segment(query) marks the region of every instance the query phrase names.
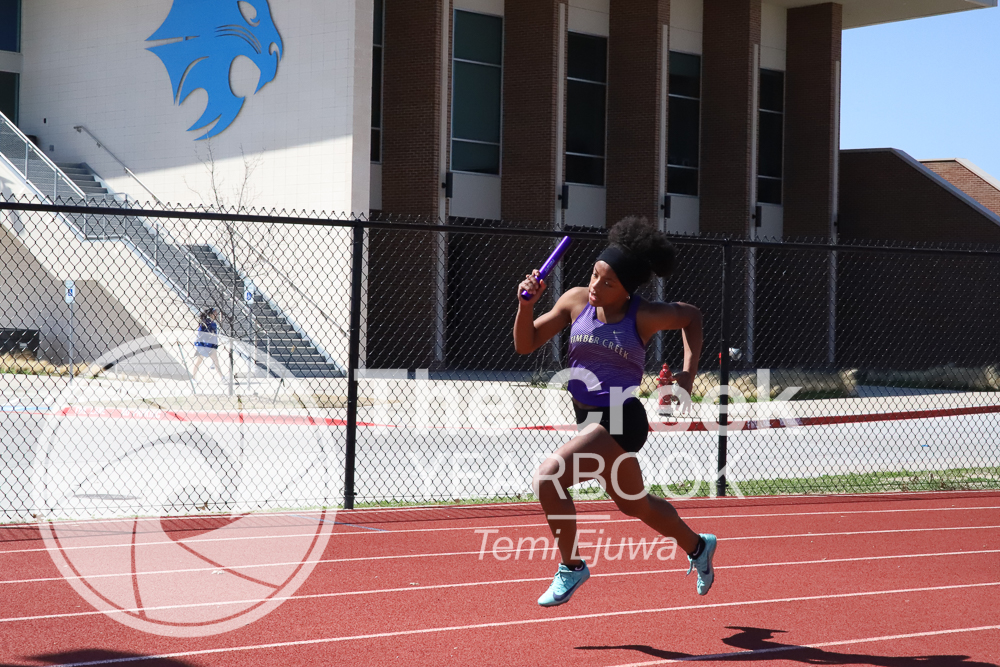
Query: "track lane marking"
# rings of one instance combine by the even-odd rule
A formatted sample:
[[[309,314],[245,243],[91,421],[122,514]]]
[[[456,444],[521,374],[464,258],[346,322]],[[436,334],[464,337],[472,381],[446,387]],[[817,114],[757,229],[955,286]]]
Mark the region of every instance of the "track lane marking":
[[[713,520],[807,516],[839,516],[867,514],[882,514],[907,512],[956,511],[991,510],[998,511],[1000,506],[979,506],[973,507],[872,510],[866,510],[834,512],[806,512],[751,514],[739,514],[684,516],[685,521],[709,519]],[[525,528],[547,526],[547,522],[546,523],[513,524],[392,530],[358,526],[365,530],[337,532],[331,533],[330,537],[345,537],[357,535],[425,533],[430,532],[461,532],[478,529],[505,528]],[[590,521],[583,513],[578,513],[579,523],[642,523],[639,519],[630,518],[616,519],[603,519],[599,516]],[[46,551],[47,547],[15,550],[0,550],[0,555]],[[137,520],[131,517],[113,520],[96,520],[102,523],[118,523]],[[54,522],[52,526],[61,527],[68,524]],[[226,539],[241,540],[249,538],[235,537]],[[257,537],[249,539],[266,539],[266,537]],[[337,525],[354,525],[337,522]],[[85,522],[78,522],[83,525],[92,525]],[[73,548],[96,548],[94,547],[69,547]],[[586,512],[592,514],[597,510]],[[19,524],[23,526],[36,524]],[[192,531],[199,530],[192,527]]]
[[[98,610],[18,617],[0,618],[0,623],[7,623],[116,614],[229,605],[243,605],[249,602],[309,600],[427,590],[541,582],[551,581],[551,576],[540,577],[441,584],[392,588],[297,595],[256,599],[245,599],[229,601],[142,607],[105,611]],[[1000,550],[978,550],[976,551],[948,552],[938,553],[856,557],[836,559],[816,559],[812,560],[715,566],[717,570],[743,569],[827,564],[907,558],[944,557],[1000,553]],[[686,567],[667,569],[591,574],[592,578],[632,576],[687,572]],[[115,576],[132,576],[128,574]]]
[[[756,539],[783,539],[813,537],[848,536],[955,530],[978,530],[999,529],[1000,525],[990,525],[986,526],[964,526],[854,531],[773,535],[758,535],[717,538],[721,541],[736,541]],[[310,533],[299,535],[283,535],[253,536],[229,538],[213,538],[201,540],[191,540],[195,544],[203,544],[213,542],[283,539],[295,537],[309,537]],[[131,548],[131,544],[114,544],[112,545],[65,546],[58,549],[62,551],[120,548]],[[492,526],[483,528],[527,528],[548,527],[547,522],[537,524],[523,524]],[[50,552],[50,548],[34,548],[32,549],[5,551],[4,554]],[[598,525],[639,522],[636,519],[606,521],[578,522]],[[375,556],[347,560],[365,560],[401,557],[407,556]],[[145,542],[143,546],[173,544],[174,541]],[[448,555],[458,555],[467,551],[441,554],[424,554],[421,556]],[[462,530],[473,532],[473,528],[469,527]],[[331,537],[338,534],[332,532]],[[377,533],[361,533],[365,534],[379,534]]]
[[[134,656],[102,660],[59,664],[51,667],[91,667],[100,665],[191,657],[196,656],[327,644],[349,641],[379,639],[427,634],[552,623],[568,621],[707,609],[840,599],[950,590],[1000,587],[1000,582],[986,582],[977,584],[961,584],[941,586],[809,596],[803,596],[769,599],[619,611],[504,621],[456,626],[445,626],[359,635],[352,635],[208,649],[195,650],[144,656]],[[995,626],[981,626],[985,629],[994,629]]]
[[[985,491],[957,492],[923,491],[902,492],[888,491],[887,492],[831,495],[812,495],[792,494],[780,497],[791,502],[769,503],[764,505],[785,506],[796,506],[795,500],[809,500],[808,505],[825,504],[855,504],[909,501],[916,502],[934,501],[973,500],[983,496],[999,496],[997,492]],[[470,505],[451,505],[433,504],[404,507],[370,507],[338,511],[367,512],[389,514],[435,510],[449,511],[462,510],[482,510],[486,508],[529,508],[535,503],[521,502],[476,504]],[[680,498],[675,501],[684,509],[710,509],[707,507],[683,508],[688,502],[729,502],[737,499],[731,496],[714,497]],[[229,516],[222,514],[206,514],[202,515],[182,515],[158,517],[162,521],[185,521],[223,517]],[[329,512],[333,509],[306,509],[278,512],[261,512],[263,516],[273,517],[292,516],[296,514]],[[59,521],[59,525],[80,524],[89,525],[116,522],[122,519],[83,519]],[[595,513],[603,510],[580,509],[579,505],[598,504],[609,505],[613,502],[609,500],[576,500],[578,514]],[[870,510],[875,512],[906,511],[928,511],[974,509],[991,509],[987,507],[960,508],[935,508],[904,510]],[[776,498],[773,496],[753,496],[741,499],[755,507],[752,501]],[[0,527],[24,527],[34,525],[30,523],[12,523]],[[957,494],[941,500],[935,497],[943,493]],[[532,513],[544,514],[542,509]],[[457,520],[450,517],[440,520]],[[825,512],[832,515],[838,512]],[[862,510],[857,513],[868,513]]]
[[[746,657],[797,650],[878,642],[970,632],[1000,630],[1000,625],[930,631],[845,640],[769,648],[707,655],[693,656],[685,658],[667,659],[617,665],[611,667],[646,667],[657,665],[710,660],[741,660]]]

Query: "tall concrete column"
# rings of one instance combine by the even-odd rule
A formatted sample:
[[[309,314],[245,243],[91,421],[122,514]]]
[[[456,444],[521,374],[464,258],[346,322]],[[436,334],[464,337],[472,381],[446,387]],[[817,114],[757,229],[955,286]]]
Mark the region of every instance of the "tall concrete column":
[[[664,53],[670,6],[669,0],[611,0],[608,67],[607,218],[608,227],[626,215],[642,215],[653,221],[661,218],[660,206],[665,185],[665,144],[666,132],[667,60]]]
[[[704,233],[719,233],[745,238],[749,231],[751,210],[755,204],[757,88],[761,32],[761,0],[704,0],[701,112],[702,117],[700,169],[700,230]]]
[[[789,9],[787,16],[787,40],[785,92],[784,205],[784,234],[789,237],[832,238],[837,199],[837,163],[839,148],[839,106],[842,18],[842,6],[836,2]]]

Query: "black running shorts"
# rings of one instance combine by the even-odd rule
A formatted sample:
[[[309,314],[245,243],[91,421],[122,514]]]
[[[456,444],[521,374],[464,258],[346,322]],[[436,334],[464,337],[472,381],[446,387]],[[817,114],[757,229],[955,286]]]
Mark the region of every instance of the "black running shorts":
[[[587,418],[588,413],[601,412],[600,423],[612,436],[617,443],[627,452],[638,452],[644,445],[647,439],[649,431],[649,426],[644,407],[637,398],[631,397],[625,401],[622,407],[622,432],[617,434],[612,432],[610,422],[611,416],[609,407],[594,407],[582,408],[574,402],[575,417],[579,427]]]

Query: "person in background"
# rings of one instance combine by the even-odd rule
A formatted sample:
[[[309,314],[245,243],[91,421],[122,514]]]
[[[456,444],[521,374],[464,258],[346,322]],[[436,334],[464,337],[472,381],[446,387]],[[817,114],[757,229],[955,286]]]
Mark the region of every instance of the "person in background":
[[[196,379],[201,365],[205,359],[210,359],[220,378],[225,379],[218,357],[218,322],[219,310],[213,306],[203,311],[199,316],[199,324],[196,337],[195,346],[197,354],[192,372],[192,378]]]

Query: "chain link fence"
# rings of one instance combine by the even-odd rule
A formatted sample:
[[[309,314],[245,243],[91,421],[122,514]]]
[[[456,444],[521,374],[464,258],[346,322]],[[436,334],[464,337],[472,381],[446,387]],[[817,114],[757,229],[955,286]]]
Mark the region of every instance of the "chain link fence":
[[[534,467],[576,432],[569,395],[554,377],[565,365],[568,329],[531,355],[517,355],[511,342],[518,281],[546,258],[564,232],[575,240],[535,310],[540,315],[564,289],[587,282],[595,258],[606,243],[603,230],[551,230],[478,221],[360,220],[287,215],[56,206],[0,201],[2,243],[0,366],[3,474],[0,480],[0,520],[55,518],[453,501],[529,500]],[[677,237],[678,265],[673,276],[644,286],[642,297],[695,304],[704,315],[704,346],[689,406],[657,399],[657,375],[664,362],[678,370],[683,355],[680,332],[661,332],[649,341],[641,395],[654,431],[638,456],[652,491],[666,495],[844,493],[1000,487],[997,414],[1000,410],[1000,249],[834,245]],[[580,498],[601,498],[601,488],[583,486]]]

